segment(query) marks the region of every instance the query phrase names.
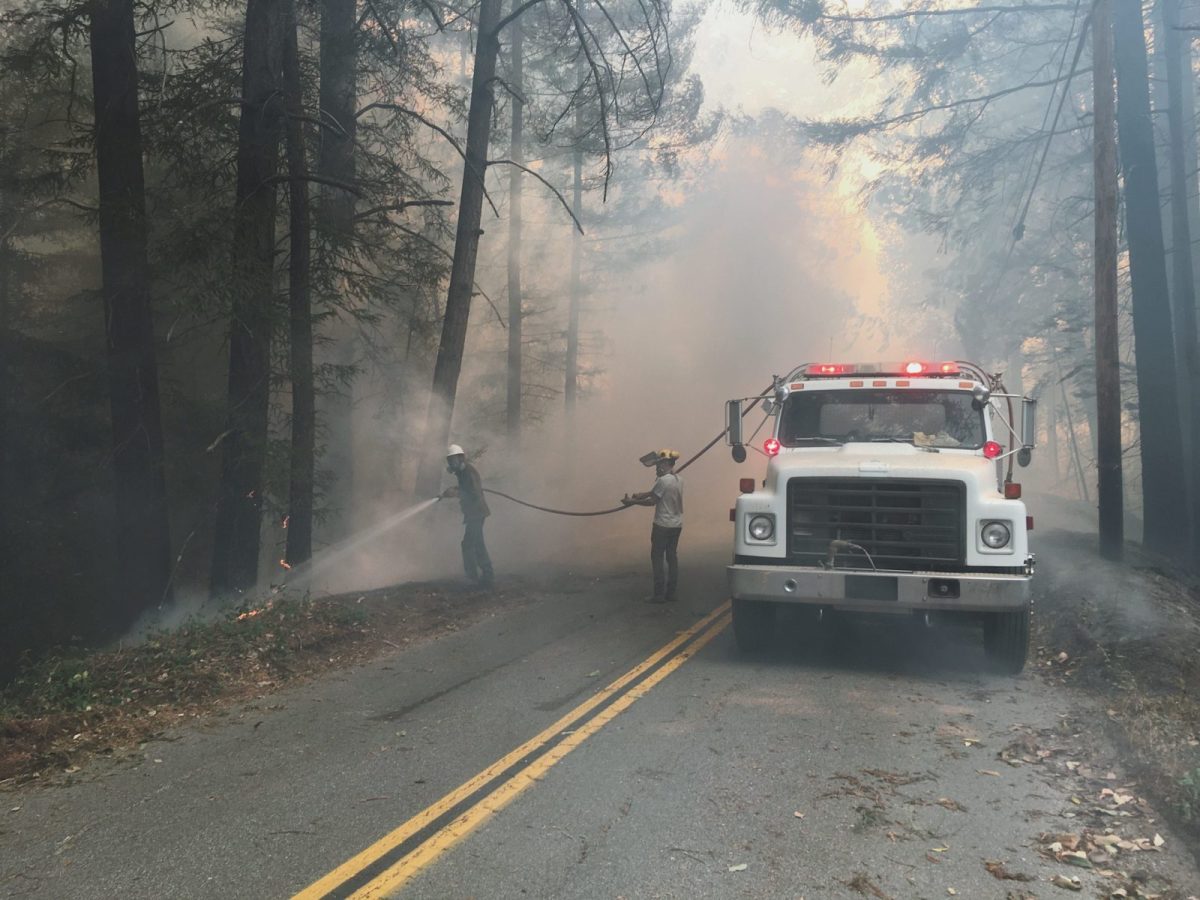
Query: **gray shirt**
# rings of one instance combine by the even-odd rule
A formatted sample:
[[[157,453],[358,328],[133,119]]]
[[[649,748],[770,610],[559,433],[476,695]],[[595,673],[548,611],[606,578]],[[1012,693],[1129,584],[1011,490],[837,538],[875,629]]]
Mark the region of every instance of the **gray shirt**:
[[[655,500],[655,511],[653,523],[661,527],[670,528],[682,528],[683,502],[682,481],[680,477],[673,473],[668,473],[658,477],[650,492]]]

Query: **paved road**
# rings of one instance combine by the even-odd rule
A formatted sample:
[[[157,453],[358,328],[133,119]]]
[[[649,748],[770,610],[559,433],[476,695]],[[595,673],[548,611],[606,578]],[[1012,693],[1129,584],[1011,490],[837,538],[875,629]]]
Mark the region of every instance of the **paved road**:
[[[1035,676],[986,676],[979,638],[970,632],[860,626],[818,638],[785,619],[775,650],[750,660],[738,655],[725,622],[723,572],[711,555],[690,564],[682,603],[663,608],[641,604],[644,578],[622,573],[567,583],[573,588],[353,671],[273,695],[265,701],[147,746],[132,763],[93,765],[71,786],[6,793],[0,813],[0,896],[162,898],[287,897],[318,884],[309,896],[381,895],[400,885],[405,897],[496,897],[1005,897],[1010,890],[1070,896],[1045,880],[1056,874],[1079,875],[1089,897],[1117,883],[1037,855],[1037,833],[1080,829],[1097,784],[1052,774],[1046,765],[1008,766],[996,754],[1016,739],[1104,771],[1112,765],[1102,742],[1075,713],[1078,703]],[[1144,855],[1183,892],[1200,892],[1195,865],[1162,823],[1112,818],[1128,837],[1164,835],[1164,852]],[[998,881],[983,867],[988,859],[1038,882]]]

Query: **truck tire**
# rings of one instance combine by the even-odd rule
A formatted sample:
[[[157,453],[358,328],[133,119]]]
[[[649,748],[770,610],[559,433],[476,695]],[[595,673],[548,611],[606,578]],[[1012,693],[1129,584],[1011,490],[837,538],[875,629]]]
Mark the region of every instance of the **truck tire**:
[[[987,614],[984,621],[984,645],[986,654],[998,671],[1007,674],[1018,674],[1024,668],[1029,645],[1031,618],[1030,611],[1026,609],[1019,612]]]
[[[776,610],[774,604],[768,602],[733,599],[732,604],[732,617],[735,640],[740,651],[744,653],[758,652],[766,648],[770,641],[773,631]]]

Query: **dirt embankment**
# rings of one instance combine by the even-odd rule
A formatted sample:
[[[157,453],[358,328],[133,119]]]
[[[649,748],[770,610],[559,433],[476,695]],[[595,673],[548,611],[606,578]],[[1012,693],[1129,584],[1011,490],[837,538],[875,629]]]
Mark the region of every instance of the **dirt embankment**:
[[[502,608],[525,603],[538,593],[540,587],[514,581],[494,592],[484,593],[440,583],[413,584],[319,599],[276,597],[270,603],[244,612],[232,611],[215,621],[190,623],[132,646],[51,655],[0,689],[0,787],[77,771],[90,757],[115,755],[163,733],[166,729],[235,702],[263,696],[288,683],[312,677],[461,627]]]
[[[1200,849],[1200,581],[1130,547],[1123,564],[1105,562],[1097,557],[1094,537],[1066,532],[1055,532],[1040,538],[1035,614],[1037,659],[1030,662],[1049,678],[1086,690],[1100,700],[1108,729],[1161,811],[1170,814],[1180,831],[1189,835],[1194,848]]]

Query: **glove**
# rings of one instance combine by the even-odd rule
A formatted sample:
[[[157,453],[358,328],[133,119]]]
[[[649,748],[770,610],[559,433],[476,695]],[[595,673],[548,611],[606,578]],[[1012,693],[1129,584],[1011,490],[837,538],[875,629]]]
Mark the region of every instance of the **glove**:
[[[441,494],[439,499],[453,499],[458,497],[458,488],[454,486],[449,487]]]
[[[621,499],[621,504],[626,507],[633,504],[634,501],[632,499],[627,493]]]

